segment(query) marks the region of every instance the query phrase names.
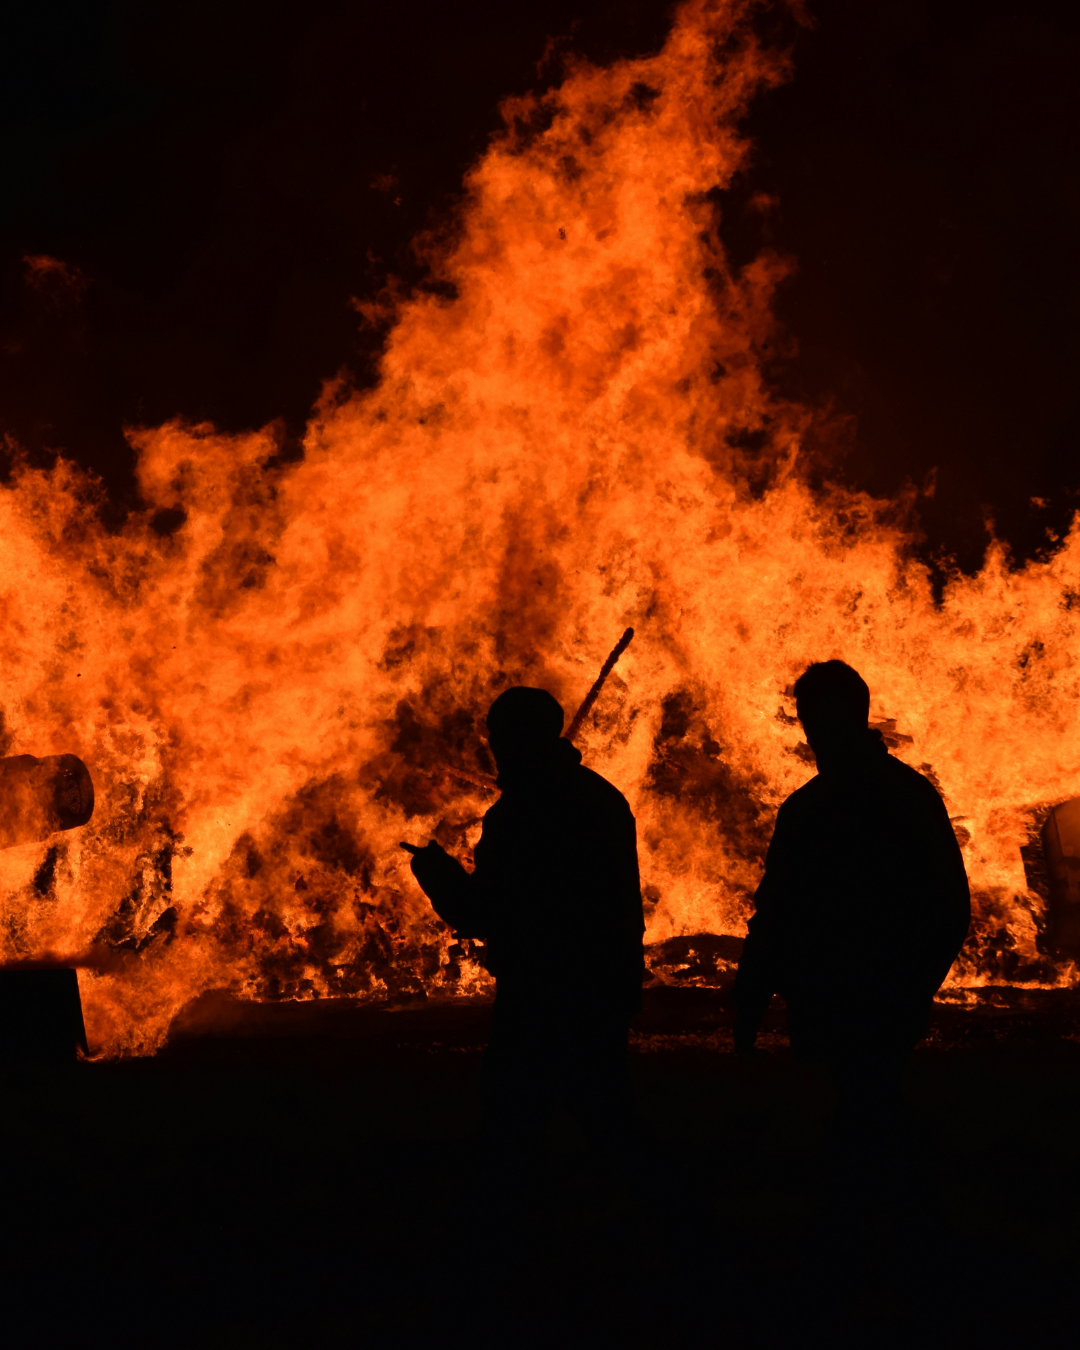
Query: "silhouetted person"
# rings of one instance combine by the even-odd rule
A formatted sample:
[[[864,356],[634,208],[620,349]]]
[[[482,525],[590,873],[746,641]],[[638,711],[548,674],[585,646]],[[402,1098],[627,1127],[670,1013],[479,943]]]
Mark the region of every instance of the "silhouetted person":
[[[889,754],[879,732],[868,729],[869,689],[855,670],[836,660],[811,665],[795,684],[797,712],[818,765],[818,775],[791,795],[780,808],[736,980],[736,1049],[753,1054],[756,1035],[772,995],[779,992],[786,1002],[792,1050],[802,1059],[825,1064],[833,1072],[842,1113],[890,1106],[898,1101],[902,1067],[925,1030],[932,1000],[963,944],[970,919],[969,890],[962,857],[941,796],[927,778]]]
[[[561,1100],[573,1110],[591,1142],[618,1153],[629,1144],[631,1115],[627,1060],[627,1025],[640,1007],[643,969],[643,926],[634,818],[622,794],[598,774],[582,766],[580,752],[561,736],[564,710],[550,694],[537,688],[515,687],[498,696],[487,716],[489,743],[497,764],[500,798],[485,815],[471,874],[434,842],[414,852],[411,869],[439,915],[461,936],[484,939],[496,988],[492,1032],[485,1058],[485,1116],[489,1142],[506,1159],[524,1157],[539,1146],[554,1103]]]

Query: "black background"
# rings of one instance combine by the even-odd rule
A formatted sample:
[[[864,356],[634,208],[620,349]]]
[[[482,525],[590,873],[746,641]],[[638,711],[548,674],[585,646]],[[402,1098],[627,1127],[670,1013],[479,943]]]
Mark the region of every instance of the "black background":
[[[362,333],[350,298],[375,295],[389,273],[424,284],[408,241],[451,210],[463,174],[498,124],[499,99],[559,78],[557,57],[538,68],[550,39],[599,61],[656,49],[668,28],[669,6],[644,0],[526,0],[431,7],[301,0],[184,0],[40,3],[6,8],[0,31],[0,426],[41,461],[60,448],[104,477],[116,514],[134,501],[124,422],[152,424],[178,414],[237,430],[281,419],[283,437],[295,441],[322,380],[343,368],[359,381],[371,378],[375,339]],[[724,238],[739,260],[768,243],[799,261],[779,305],[799,352],[775,373],[783,390],[834,412],[846,450],[835,472],[879,495],[936,482],[920,506],[925,556],[978,566],[991,519],[1019,560],[1037,554],[1077,507],[1077,354],[1080,86],[1077,7],[1040,0],[815,0],[810,29],[775,11],[761,18],[770,41],[795,44],[795,80],[758,101],[747,127],[756,145],[754,165],[722,202]],[[24,254],[62,259],[74,281],[47,274],[28,284]],[[767,217],[743,205],[764,190],[780,203]]]

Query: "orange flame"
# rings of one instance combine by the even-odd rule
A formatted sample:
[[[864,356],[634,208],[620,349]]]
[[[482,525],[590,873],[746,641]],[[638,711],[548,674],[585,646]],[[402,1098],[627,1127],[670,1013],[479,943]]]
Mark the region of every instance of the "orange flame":
[[[626,791],[638,816],[651,942],[694,932],[741,933],[778,802],[811,774],[787,689],[808,661],[843,656],[869,680],[876,720],[894,720],[899,755],[934,772],[963,830],[978,914],[976,938],[954,972],[957,982],[1071,979],[1042,965],[1034,944],[1040,899],[1028,890],[1021,858],[1030,805],[1080,793],[1076,755],[1080,534],[1075,528],[1050,559],[1015,571],[995,548],[978,576],[952,581],[940,605],[886,504],[837,489],[813,491],[799,472],[804,413],[770,394],[761,367],[775,338],[769,296],[784,266],[767,254],[735,274],[718,244],[709,190],[727,184],[747,152],[736,125],[753,93],[785,72],[753,42],[741,0],[688,0],[660,54],[598,70],[581,64],[552,95],[508,101],[505,129],[471,173],[456,237],[427,245],[449,295],[424,294],[400,305],[374,390],[329,386],[309,429],[302,463],[281,465],[270,432],[231,437],[178,423],[132,433],[147,511],[111,535],[96,521],[93,486],[65,461],[49,473],[24,468],[0,495],[6,659],[0,672],[9,753],[77,753],[90,765],[99,797],[96,818],[82,831],[0,853],[3,957],[78,960],[91,1045],[109,1054],[153,1051],[179,1008],[204,989],[227,987],[254,998],[478,990],[488,977],[442,928],[413,884],[397,840],[433,835],[465,856],[492,795],[447,771],[490,771],[477,726],[492,696],[511,682],[543,684],[574,709],[617,635],[631,623],[637,632],[581,734],[587,760]],[[551,925],[552,956],[574,936]]]

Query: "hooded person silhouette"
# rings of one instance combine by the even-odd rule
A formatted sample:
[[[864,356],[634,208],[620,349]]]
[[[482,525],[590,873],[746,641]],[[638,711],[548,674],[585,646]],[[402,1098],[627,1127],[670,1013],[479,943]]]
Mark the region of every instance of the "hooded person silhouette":
[[[786,1002],[792,1050],[801,1058],[822,1063],[832,1071],[842,1109],[897,1099],[905,1060],[925,1032],[932,1000],[964,942],[970,919],[969,891],[962,856],[941,797],[929,779],[890,755],[879,732],[868,728],[869,689],[855,670],[838,660],[812,664],[795,684],[797,712],[818,765],[818,774],[781,805],[736,979],[736,1050],[752,1055],[759,1026],[774,992]]]
[[[553,1104],[560,1101],[572,1109],[590,1142],[616,1152],[630,1141],[632,1117],[627,1060],[627,1026],[640,1007],[643,970],[643,925],[634,818],[623,795],[602,777],[582,765],[580,752],[562,736],[563,710],[552,695],[538,688],[514,687],[497,697],[487,716],[488,740],[498,768],[499,800],[486,812],[471,874],[433,841],[421,850],[411,845],[413,874],[438,914],[461,936],[484,939],[496,988],[492,1030],[484,1064],[485,1126],[491,1147],[521,1156],[539,1148]]]

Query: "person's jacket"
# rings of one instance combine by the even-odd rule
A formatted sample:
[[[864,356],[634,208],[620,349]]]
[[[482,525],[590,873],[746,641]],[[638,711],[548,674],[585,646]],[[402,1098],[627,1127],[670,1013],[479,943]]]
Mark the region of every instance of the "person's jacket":
[[[497,981],[497,998],[502,1012],[627,1020],[640,1008],[643,967],[643,923],[634,817],[624,797],[613,785],[581,764],[581,755],[569,741],[560,738],[547,760],[514,777],[499,775],[500,799],[487,811],[474,853],[475,870],[431,898],[436,911],[462,936],[481,938],[487,943],[487,964]]]
[[[929,779],[890,755],[878,732],[868,731],[857,752],[828,767],[787,799],[780,809],[739,968],[735,991],[740,1036],[753,1035],[774,991],[787,1003],[793,1047],[811,1054],[845,1048],[910,1048],[922,1033],[931,1000],[963,944],[970,920],[969,890],[962,855],[941,797]]]

